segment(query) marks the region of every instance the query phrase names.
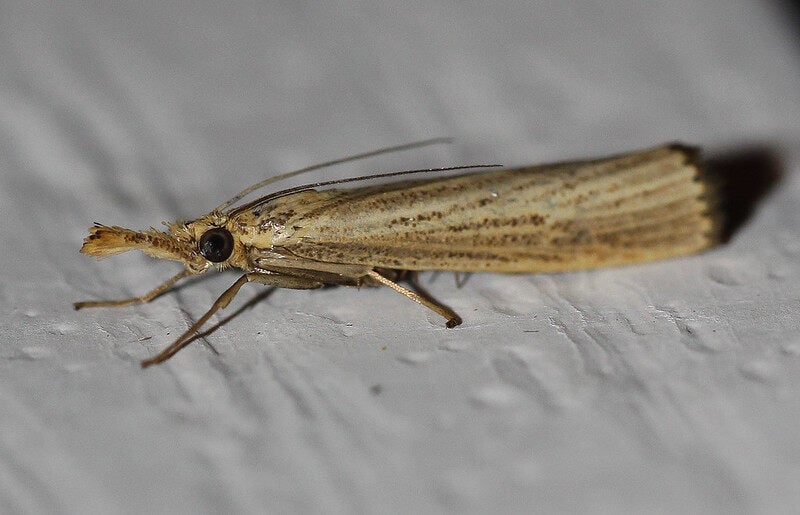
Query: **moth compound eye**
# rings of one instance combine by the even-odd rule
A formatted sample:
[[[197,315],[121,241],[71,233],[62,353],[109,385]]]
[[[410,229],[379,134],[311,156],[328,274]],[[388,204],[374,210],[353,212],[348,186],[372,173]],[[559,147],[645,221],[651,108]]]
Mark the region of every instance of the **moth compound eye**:
[[[224,261],[229,258],[233,250],[233,238],[231,234],[227,229],[221,228],[216,228],[206,231],[199,240],[198,247],[201,255],[210,261],[216,263]]]

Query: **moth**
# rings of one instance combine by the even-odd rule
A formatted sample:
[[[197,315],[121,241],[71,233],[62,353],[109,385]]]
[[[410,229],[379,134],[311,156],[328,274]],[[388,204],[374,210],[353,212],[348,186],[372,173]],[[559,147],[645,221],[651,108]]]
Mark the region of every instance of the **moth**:
[[[465,272],[534,273],[587,269],[646,262],[696,253],[719,242],[720,224],[715,188],[698,164],[696,149],[676,144],[605,158],[508,169],[484,169],[477,172],[409,178],[383,184],[344,189],[319,188],[365,179],[355,178],[315,183],[277,191],[245,203],[240,202],[246,195],[274,181],[333,164],[430,143],[422,142],[353,156],[284,174],[255,184],[198,219],[165,224],[168,231],[138,231],[95,223],[83,243],[81,253],[102,257],[137,249],[151,257],[179,261],[184,270],[144,295],[123,300],[78,302],[74,309],[150,302],[184,278],[215,269],[237,268],[244,273],[183,335],[159,354],[142,362],[143,368],[167,360],[193,340],[193,336],[214,313],[226,307],[245,283],[252,282],[283,288],[310,289],[330,284],[352,286],[385,285],[444,317],[448,328],[461,324],[461,318],[451,309],[429,296],[415,284],[416,272],[426,270]],[[367,178],[420,174],[428,169],[374,175]],[[409,278],[409,288],[398,283]],[[433,170],[460,170],[472,166]]]

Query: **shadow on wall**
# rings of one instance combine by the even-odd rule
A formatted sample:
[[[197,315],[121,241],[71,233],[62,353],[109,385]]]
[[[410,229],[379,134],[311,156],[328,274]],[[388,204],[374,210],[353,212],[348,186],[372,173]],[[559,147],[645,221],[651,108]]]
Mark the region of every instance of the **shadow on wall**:
[[[790,24],[790,28],[794,33],[794,41],[796,44],[800,43],[800,38],[796,37],[800,34],[800,6],[796,0],[776,0],[776,3],[783,12],[786,21]]]
[[[746,223],[759,203],[781,180],[783,173],[780,159],[777,151],[766,145],[744,145],[738,150],[713,156],[705,160],[705,168],[710,177],[719,184],[720,205],[723,216],[722,238],[725,242],[729,241],[736,231]]]

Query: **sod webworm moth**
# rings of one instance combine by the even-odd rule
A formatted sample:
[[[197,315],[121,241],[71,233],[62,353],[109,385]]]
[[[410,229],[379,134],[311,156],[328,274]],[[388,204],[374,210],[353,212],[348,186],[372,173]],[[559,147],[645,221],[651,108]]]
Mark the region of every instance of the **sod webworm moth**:
[[[719,223],[713,189],[698,166],[694,149],[679,145],[668,145],[633,153],[598,159],[510,169],[491,169],[455,175],[405,179],[398,182],[345,189],[316,189],[321,187],[364,179],[358,178],[324,182],[279,191],[236,206],[244,196],[269,183],[327,165],[418,145],[380,150],[292,172],[256,184],[197,220],[167,224],[168,231],[138,231],[95,224],[80,251],[98,258],[136,249],[156,258],[180,261],[184,270],[143,296],[116,301],[92,301],[76,303],[74,308],[125,305],[153,300],[183,278],[213,269],[236,268],[245,272],[196,323],[161,353],[141,363],[144,367],[166,360],[186,345],[215,312],[227,306],[247,281],[285,288],[308,289],[330,284],[353,286],[385,285],[443,316],[449,328],[462,323],[457,313],[420,291],[414,282],[416,271],[530,273],[574,270],[645,262],[695,253],[718,242]],[[370,178],[423,173],[430,169],[377,175]],[[397,283],[408,278],[411,289]]]

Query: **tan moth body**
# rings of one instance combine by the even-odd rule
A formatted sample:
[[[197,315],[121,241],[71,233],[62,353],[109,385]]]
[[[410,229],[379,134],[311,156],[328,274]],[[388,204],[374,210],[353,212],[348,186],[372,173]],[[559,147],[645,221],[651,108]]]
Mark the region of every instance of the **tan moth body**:
[[[663,147],[651,151],[598,161],[503,170],[345,190],[309,191],[280,198],[255,210],[235,214],[235,224],[259,229],[248,234],[245,241],[255,249],[279,247],[278,253],[326,263],[342,262],[394,269],[511,272],[557,271],[641,262],[695,252],[708,246],[715,237],[704,184],[697,180],[698,168],[691,162],[689,151],[679,147]],[[255,250],[253,264],[265,259]]]
[[[76,307],[118,305],[151,300],[185,276],[201,273],[212,266],[240,268],[246,274],[214,304],[210,311],[170,347],[143,366],[163,361],[187,344],[196,330],[216,311],[226,305],[246,281],[292,288],[313,288],[328,284],[385,284],[443,315],[452,327],[461,321],[451,309],[394,282],[406,273],[422,270],[519,273],[550,272],[638,263],[694,253],[717,243],[719,226],[714,197],[694,158],[695,150],[673,145],[604,159],[532,167],[495,170],[347,189],[318,190],[298,188],[275,193],[238,207],[217,210],[192,222],[171,224],[166,234],[154,230],[138,232],[116,227],[93,226],[80,251],[100,257],[136,248],[154,257],[181,261],[186,270],[147,295],[122,301],[78,303]]]

